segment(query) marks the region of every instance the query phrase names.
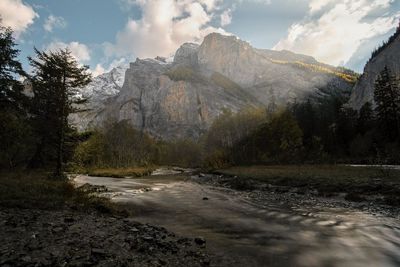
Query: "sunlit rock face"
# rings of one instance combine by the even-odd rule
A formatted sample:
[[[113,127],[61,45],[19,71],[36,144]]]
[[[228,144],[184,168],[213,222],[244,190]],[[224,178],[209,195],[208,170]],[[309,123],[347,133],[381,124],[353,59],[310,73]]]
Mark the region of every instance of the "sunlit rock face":
[[[256,49],[249,44],[233,36],[225,36],[214,33],[206,37],[201,45],[186,43],[181,46],[177,51],[172,62],[159,57],[155,59],[138,59],[129,66],[126,70],[124,82],[121,88],[115,86],[113,79],[109,80],[110,87],[116,89],[107,97],[103,97],[101,86],[109,88],[102,83],[98,85],[92,83],[87,91],[93,92],[94,103],[90,104],[94,109],[76,119],[81,124],[81,128],[96,127],[107,121],[119,121],[126,120],[139,129],[146,131],[156,137],[167,139],[187,137],[197,138],[208,129],[214,119],[225,109],[235,112],[245,108],[254,107],[264,107],[274,100],[278,104],[298,100],[306,94],[313,92],[318,88],[330,84],[334,84],[350,88],[352,82],[338,75],[341,70],[319,63],[311,57],[295,54],[288,51],[276,51]]]
[[[223,88],[213,83],[190,68],[177,65],[173,63],[166,63],[151,59],[141,60],[139,59],[132,63],[126,73],[124,85],[119,93],[103,110],[100,117],[100,121],[113,120],[119,121],[126,120],[139,129],[143,129],[154,136],[167,139],[189,137],[197,137],[209,127],[213,119],[225,108],[235,111],[250,106],[255,105],[256,101],[245,99],[234,92],[230,93]],[[189,76],[178,76],[185,73],[189,70]],[[171,79],[173,72],[179,78]]]
[[[400,75],[400,30],[399,28],[396,38],[388,44],[385,48],[372,58],[366,65],[363,73],[356,85],[351,96],[350,102],[350,106],[356,109],[360,109],[366,102],[374,103],[374,85],[377,78],[380,73],[386,65],[392,72],[392,73],[398,76]]]

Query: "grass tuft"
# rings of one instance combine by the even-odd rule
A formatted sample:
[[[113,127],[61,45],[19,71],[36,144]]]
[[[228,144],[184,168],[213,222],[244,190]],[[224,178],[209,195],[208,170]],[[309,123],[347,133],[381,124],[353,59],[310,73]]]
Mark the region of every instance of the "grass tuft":
[[[96,210],[100,212],[113,213],[119,213],[121,210],[107,199],[76,189],[70,181],[61,179],[57,180],[49,178],[49,173],[43,172],[20,172],[4,172],[0,173],[0,207],[13,208],[33,209],[52,210],[59,210],[67,207],[81,211]]]
[[[87,172],[88,176],[106,177],[120,178],[131,177],[140,177],[149,175],[154,171],[154,167],[132,167],[128,168],[109,168],[89,169]]]

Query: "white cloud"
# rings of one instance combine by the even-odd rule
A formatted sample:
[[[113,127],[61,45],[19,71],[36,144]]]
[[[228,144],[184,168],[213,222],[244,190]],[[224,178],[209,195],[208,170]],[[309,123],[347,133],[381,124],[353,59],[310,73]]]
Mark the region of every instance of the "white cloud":
[[[319,60],[334,65],[343,65],[347,63],[351,57],[363,43],[369,39],[386,33],[395,27],[398,22],[399,12],[394,16],[387,15],[385,10],[394,0],[311,0],[309,4],[309,10],[310,16],[301,22],[293,24],[290,28],[287,37],[281,40],[273,48],[277,50],[286,49],[296,52],[314,56]],[[380,12],[386,15],[375,18],[369,15],[373,13]],[[323,11],[321,15],[315,19],[311,15],[318,11]]]
[[[223,28],[225,26],[231,24],[232,20],[232,10],[230,9],[228,9],[224,11],[220,16],[220,23]]]
[[[235,0],[240,3],[250,2],[260,4],[270,5],[272,2],[272,0]]]
[[[110,72],[113,68],[127,65],[126,60],[125,58],[119,58],[121,59],[116,59],[111,62],[106,69],[103,65],[104,64],[97,64],[94,70],[91,70],[92,75],[95,77],[100,75],[104,73]]]
[[[72,56],[73,56],[81,63],[83,63],[89,61],[91,57],[90,56],[90,51],[88,47],[84,44],[82,44],[78,42],[74,42],[66,43],[59,41],[55,41],[46,46],[45,50],[48,51],[56,51],[60,49],[63,49],[68,48],[71,52]]]
[[[7,27],[11,27],[15,33],[17,37],[23,32],[26,31],[29,26],[33,23],[35,18],[40,16],[33,10],[32,7],[24,3],[20,0],[0,0],[0,16],[2,20],[2,24]]]
[[[91,72],[93,76],[94,77],[98,76],[106,72],[105,68],[100,64],[97,64],[94,70],[91,70]]]
[[[50,15],[46,20],[43,26],[46,31],[51,32],[52,32],[54,28],[64,28],[68,25],[67,24],[65,20],[63,17],[59,17],[52,15]]]
[[[320,10],[324,7],[331,3],[333,3],[336,1],[334,0],[311,0],[309,4],[310,9],[310,13],[312,13],[316,12]]]
[[[219,4],[223,1],[215,0],[184,0],[180,1],[172,0],[124,0],[139,6],[142,11],[142,18],[137,20],[131,18],[125,26],[125,28],[117,34],[115,44],[107,43],[105,46],[106,55],[111,56],[133,56],[142,57],[169,56],[184,42],[200,42],[204,36],[212,32],[217,32],[226,33],[223,29],[212,27],[210,23],[215,13],[220,8]]]

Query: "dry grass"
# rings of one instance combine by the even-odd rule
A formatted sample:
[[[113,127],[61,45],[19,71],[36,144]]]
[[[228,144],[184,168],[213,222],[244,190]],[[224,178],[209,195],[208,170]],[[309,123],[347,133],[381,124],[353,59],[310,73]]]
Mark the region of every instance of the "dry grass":
[[[107,199],[83,192],[77,189],[68,180],[56,180],[48,178],[49,174],[44,172],[20,172],[4,172],[0,173],[0,207],[36,209],[53,210],[58,210],[67,207],[85,211],[90,209],[94,209],[103,212],[117,212],[118,208]]]
[[[107,177],[121,178],[130,177],[140,177],[150,175],[153,170],[154,172],[154,167],[132,167],[128,168],[105,168],[91,169],[87,171],[88,176]]]
[[[356,167],[336,165],[294,165],[290,166],[247,166],[233,167],[216,172],[226,175],[235,176],[245,179],[250,179],[279,186],[304,187],[317,189],[322,194],[327,195],[340,192],[351,193],[357,193],[365,195],[371,195],[378,194],[384,196],[388,204],[400,205],[400,170],[384,170],[377,168]]]
[[[246,166],[232,167],[224,170],[220,170],[219,172],[231,175],[235,175],[243,177],[252,178],[259,180],[271,182],[288,179],[300,181],[302,180],[315,182],[320,181],[332,183],[363,182],[368,182],[372,179],[379,179],[383,178],[392,181],[396,181],[400,182],[400,171],[392,170],[383,171],[379,168],[355,167],[339,165],[287,165],[282,166]]]

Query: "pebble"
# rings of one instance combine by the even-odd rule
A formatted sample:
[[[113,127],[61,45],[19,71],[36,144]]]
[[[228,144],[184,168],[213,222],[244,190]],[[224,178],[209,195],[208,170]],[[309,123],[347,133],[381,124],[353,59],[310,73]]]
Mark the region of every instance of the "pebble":
[[[16,209],[0,209],[0,222],[6,222],[1,226],[0,237],[0,266],[127,266],[148,266],[151,261],[150,266],[203,266],[210,261],[208,253],[202,253],[205,241],[202,237],[195,243],[190,239],[179,237],[164,228],[141,224],[130,218],[113,217],[96,213],[83,213],[68,209],[60,211],[41,211]]]

